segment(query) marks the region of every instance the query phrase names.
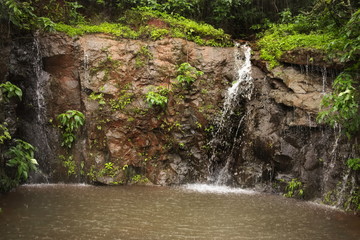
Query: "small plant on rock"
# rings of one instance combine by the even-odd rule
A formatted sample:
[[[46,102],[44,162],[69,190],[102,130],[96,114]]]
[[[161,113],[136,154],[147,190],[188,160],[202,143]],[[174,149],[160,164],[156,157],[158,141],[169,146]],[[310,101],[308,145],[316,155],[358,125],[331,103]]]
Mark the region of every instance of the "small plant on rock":
[[[168,95],[169,91],[168,89],[161,86],[157,87],[156,87],[154,91],[148,91],[146,94],[146,101],[151,107],[158,106],[162,108],[163,108],[167,105],[168,99]]]
[[[58,115],[57,118],[60,124],[59,127],[62,131],[62,142],[61,146],[68,147],[66,148],[71,148],[76,139],[75,135],[76,131],[79,127],[84,125],[85,121],[85,117],[84,114],[76,110],[69,110],[64,113]]]
[[[150,180],[146,177],[140,174],[137,174],[133,176],[132,175],[131,182],[136,183],[148,183],[149,181]]]
[[[360,158],[350,158],[352,159],[348,159],[346,163],[347,166],[353,170],[360,170]]]
[[[108,162],[104,164],[104,168],[99,172],[99,176],[106,176],[115,177],[119,170],[119,167],[115,166],[113,162]]]
[[[78,174],[76,172],[76,164],[74,160],[73,161],[73,156],[68,156],[60,155],[59,157],[62,161],[63,166],[67,169],[67,172],[68,176],[74,175]]]
[[[4,141],[7,140],[11,139],[11,136],[9,131],[7,127],[7,123],[5,122],[2,124],[0,124],[0,144],[4,144]]]
[[[5,100],[5,101],[9,101],[11,97],[18,97],[21,101],[23,93],[21,89],[15,85],[9,82],[5,82],[5,83],[0,84],[0,90],[2,93]]]
[[[283,195],[286,197],[292,198],[293,197],[302,197],[304,193],[303,187],[303,183],[297,179],[295,178],[293,179],[290,180],[292,181],[287,182],[287,185],[285,189],[287,192]]]
[[[183,63],[182,63],[177,70],[178,75],[177,75],[176,79],[179,83],[185,87],[190,87],[190,85],[194,83],[198,77],[199,77],[204,74],[203,73],[202,71],[198,71],[195,67],[192,66],[187,62]]]

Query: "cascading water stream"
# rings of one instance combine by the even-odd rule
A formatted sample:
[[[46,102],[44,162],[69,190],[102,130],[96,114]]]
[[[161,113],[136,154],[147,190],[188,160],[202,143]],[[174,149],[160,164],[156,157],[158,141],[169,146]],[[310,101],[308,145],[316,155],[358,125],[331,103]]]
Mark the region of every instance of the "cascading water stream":
[[[49,74],[42,70],[42,64],[43,66],[42,59],[39,44],[37,39],[35,37],[34,41],[34,45],[36,54],[34,65],[34,70],[36,77],[36,90],[35,88],[36,94],[36,104],[37,102],[36,111],[37,119],[40,124],[44,126],[45,122],[44,116],[46,116],[46,105],[44,95],[44,88],[46,84],[46,82],[49,78]]]
[[[34,145],[38,151],[37,157],[39,161],[43,168],[48,168],[48,166],[44,166],[48,161],[46,160],[53,152],[50,146],[47,135],[48,135],[46,130],[47,122],[46,99],[45,101],[46,88],[49,81],[50,75],[42,69],[43,65],[39,41],[35,36],[34,41],[34,49],[35,55],[33,64],[35,77],[34,82],[35,80],[35,101],[36,105],[35,108],[36,118],[35,122],[34,131],[32,131],[32,137],[35,141]],[[37,173],[41,175],[41,181],[47,181],[48,177],[40,169]]]
[[[210,144],[212,148],[212,154],[209,163],[209,181],[217,185],[231,184],[232,177],[230,172],[232,163],[234,162],[234,150],[240,141],[241,139],[241,130],[242,123],[245,118],[246,114],[242,108],[242,100],[250,100],[253,90],[253,81],[251,75],[251,48],[246,45],[238,46],[236,53],[235,54],[235,60],[237,71],[237,79],[229,89],[226,94],[223,109],[221,116],[217,121],[217,130],[214,134]]]
[[[321,71],[322,75],[322,94],[325,95],[326,91],[327,75],[327,70],[326,66],[324,66]]]

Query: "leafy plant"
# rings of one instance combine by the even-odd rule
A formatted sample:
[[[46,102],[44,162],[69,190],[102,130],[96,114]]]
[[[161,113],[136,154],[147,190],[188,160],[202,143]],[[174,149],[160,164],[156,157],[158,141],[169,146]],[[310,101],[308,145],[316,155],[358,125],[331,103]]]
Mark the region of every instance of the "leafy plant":
[[[20,28],[28,30],[33,29],[43,29],[48,31],[52,31],[55,23],[47,17],[43,16],[38,17],[35,13],[35,9],[32,1],[28,1],[6,0],[0,0],[0,20],[4,19]]]
[[[264,36],[257,42],[260,47],[260,57],[269,62],[270,68],[276,67],[279,63],[279,61],[284,52],[292,50],[298,48],[311,48],[320,50],[324,52],[328,52],[326,48],[327,44],[335,39],[335,36],[331,32],[327,33],[318,33],[312,32],[308,33],[304,33],[298,30],[296,24],[273,24],[269,29],[265,31]]]
[[[75,175],[76,175],[76,164],[74,160],[73,161],[73,156],[68,156],[60,155],[59,157],[62,161],[63,166],[67,169],[67,172],[68,176]]]
[[[177,70],[178,76],[177,74],[176,80],[181,84],[186,87],[189,87],[196,79],[202,75],[203,75],[203,73],[202,71],[198,71],[195,67],[191,66],[188,62],[185,62],[180,65]]]
[[[38,165],[38,164],[35,158],[34,160],[34,155],[35,149],[32,145],[24,141],[19,139],[15,139],[15,141],[16,145],[10,148],[6,153],[7,156],[8,154],[9,159],[6,163],[7,166],[16,169],[15,176],[14,178],[18,183],[22,181],[26,181],[28,178],[30,171],[33,171],[37,169],[36,165]]]
[[[23,93],[21,89],[15,85],[9,82],[5,82],[5,83],[0,84],[0,89],[2,93],[5,100],[8,101],[9,101],[9,99],[13,97],[18,97],[21,101]]]
[[[60,124],[58,128],[62,129],[62,142],[61,146],[68,147],[66,148],[71,148],[76,139],[75,134],[76,130],[81,126],[83,126],[85,122],[85,118],[84,114],[76,110],[69,110],[64,113],[58,115],[57,118]]]
[[[11,139],[11,136],[7,127],[6,128],[7,124],[5,121],[3,124],[0,124],[0,144],[4,144],[4,141],[7,140]]]
[[[141,46],[140,50],[136,53],[135,61],[135,65],[138,69],[139,68],[145,65],[145,62],[148,62],[151,58],[152,60],[153,56],[151,52],[150,51],[148,46]]]
[[[169,30],[165,29],[162,29],[157,28],[153,29],[150,33],[150,38],[155,41],[155,40],[159,40],[163,38],[165,36],[169,34]]]
[[[149,179],[144,176],[140,174],[137,174],[131,177],[131,181],[134,183],[148,183],[149,181]]]
[[[113,162],[108,162],[104,164],[104,168],[99,172],[99,176],[106,176],[115,177],[119,170],[119,167],[115,166]]]
[[[333,92],[323,97],[322,101],[322,105],[323,111],[319,112],[317,119],[319,123],[324,122],[330,124],[333,128],[336,124],[340,124],[344,128],[345,134],[349,137],[360,129],[360,123],[359,106],[358,102],[359,98],[358,91],[354,88],[355,82],[351,74],[347,72],[343,72],[336,78],[333,84]]]
[[[84,7],[76,1],[65,1],[65,3],[69,10],[68,17],[68,19],[69,23],[73,25],[83,23],[85,22],[84,16],[82,16],[79,12],[78,14],[78,9],[80,9]]]
[[[146,94],[146,101],[151,107],[156,106],[163,108],[167,105],[168,100],[168,96],[169,90],[161,86],[157,86],[154,91],[148,91]]]
[[[106,103],[104,98],[104,94],[102,93],[98,93],[92,92],[89,96],[90,99],[96,101],[101,105],[105,105]]]
[[[348,197],[346,203],[345,201],[344,207],[347,209],[352,209],[358,211],[360,211],[360,189],[358,188],[356,188]]]
[[[111,56],[107,56],[105,59],[100,62],[99,63],[97,66],[91,69],[90,70],[90,74],[93,75],[94,75],[99,72],[102,71],[105,73],[103,79],[101,80],[106,81],[107,81],[111,72],[119,66],[120,66],[121,63],[117,60],[112,59]],[[108,54],[107,51],[106,54]]]
[[[123,109],[133,101],[134,95],[133,93],[127,91],[127,90],[124,89],[120,91],[120,95],[116,98],[114,99],[110,99],[109,102],[111,109],[115,111],[117,110],[121,110]]]
[[[304,193],[303,187],[303,183],[297,179],[295,178],[293,179],[290,180],[292,181],[287,182],[287,187],[286,185],[285,189],[287,192],[283,195],[286,197],[290,197],[288,198],[295,197],[302,197]]]
[[[360,170],[360,158],[350,158],[352,159],[348,159],[346,163],[348,167],[354,170]]]

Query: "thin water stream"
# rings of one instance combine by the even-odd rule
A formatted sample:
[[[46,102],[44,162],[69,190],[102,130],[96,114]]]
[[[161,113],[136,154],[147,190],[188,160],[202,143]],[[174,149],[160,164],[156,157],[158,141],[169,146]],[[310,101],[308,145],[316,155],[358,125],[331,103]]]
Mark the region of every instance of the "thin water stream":
[[[228,89],[225,96],[221,117],[216,121],[217,129],[213,135],[210,144],[212,152],[209,162],[209,174],[208,181],[217,185],[227,185],[232,184],[231,167],[235,158],[234,157],[234,151],[241,141],[241,130],[242,123],[246,115],[246,113],[241,110],[241,106],[245,101],[245,99],[250,100],[252,95],[254,86],[252,77],[251,76],[251,48],[245,44],[246,45],[238,45],[234,53],[234,58],[237,74],[236,81]]]
[[[133,186],[117,187],[100,187],[85,185],[25,185],[4,196],[0,197],[0,206],[2,210],[0,217],[0,239],[122,239],[126,240],[140,239],[258,239],[295,240],[299,239],[354,240],[360,239],[360,218],[347,215],[337,210],[317,206],[313,204],[271,195],[265,195],[249,191],[221,186],[199,185],[188,185],[174,188],[166,187]]]

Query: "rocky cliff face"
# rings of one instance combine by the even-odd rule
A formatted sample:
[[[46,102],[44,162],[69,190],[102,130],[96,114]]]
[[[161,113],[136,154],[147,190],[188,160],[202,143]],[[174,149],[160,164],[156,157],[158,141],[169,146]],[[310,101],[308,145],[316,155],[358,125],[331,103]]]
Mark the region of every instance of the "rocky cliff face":
[[[206,181],[209,174],[210,140],[217,127],[216,120],[221,113],[226,90],[236,78],[236,61],[240,61],[238,48],[222,48],[204,47],[179,39],[167,39],[152,41],[117,39],[101,34],[72,38],[59,34],[48,34],[39,36],[25,44],[21,42],[15,43],[12,52],[12,61],[9,79],[19,82],[26,91],[24,104],[17,109],[22,123],[19,132],[39,149],[37,156],[45,174],[52,181],[91,181],[109,184],[147,181],[164,185]],[[234,184],[247,187],[255,187],[271,191],[283,191],[286,183],[295,178],[302,182],[306,198],[326,197],[330,204],[338,203],[343,192],[353,193],[359,184],[359,174],[348,170],[343,161],[354,155],[353,145],[341,137],[339,131],[318,125],[315,120],[322,96],[329,91],[333,75],[332,65],[325,65],[314,56],[307,55],[306,59],[312,59],[310,64],[304,64],[304,57],[297,57],[296,53],[288,53],[283,66],[268,70],[255,55],[252,70],[254,89],[251,99],[242,99],[234,113],[239,113],[235,121],[244,121],[241,128],[241,140],[237,145],[230,169]],[[57,126],[57,115],[71,109],[83,112],[86,117],[86,124],[78,131],[75,145],[69,150],[61,146],[61,132]],[[205,73],[189,86],[183,86],[175,80],[178,66],[185,61]],[[155,92],[166,88],[168,101],[166,107],[150,106],[146,100],[146,94],[151,91]]]
[[[109,184],[124,183],[128,181],[150,181],[156,184],[176,184],[204,180],[207,174],[206,161],[207,144],[211,131],[214,118],[220,111],[224,91],[235,78],[234,55],[238,50],[234,48],[221,48],[201,47],[181,39],[166,39],[154,42],[135,40],[116,40],[107,35],[88,35],[74,39],[61,35],[38,36],[38,47],[41,60],[42,68],[39,73],[32,72],[35,77],[40,74],[46,78],[39,90],[44,96],[43,101],[37,101],[38,105],[33,113],[44,115],[43,129],[34,130],[30,127],[22,128],[23,133],[34,142],[46,138],[49,142],[39,144],[38,149],[48,148],[51,160],[40,151],[37,156],[52,181],[68,179],[72,181],[82,179]],[[61,133],[57,126],[57,115],[71,109],[83,112],[86,117],[86,124],[78,133],[75,146],[70,150],[61,147]],[[190,86],[183,86],[176,81],[178,65],[186,61],[204,73]],[[146,94],[150,91],[156,92],[161,87],[169,92],[166,107],[150,106],[146,99]],[[23,122],[39,122],[38,116],[29,116],[31,109],[24,109]],[[33,89],[27,87],[27,103],[38,98]],[[43,136],[36,135],[35,131]]]
[[[264,71],[254,68],[255,90],[252,100],[246,104],[248,114],[246,120],[243,141],[240,147],[241,151],[239,158],[234,167],[234,175],[240,185],[248,186],[261,187],[277,191],[284,188],[293,178],[303,183],[304,197],[310,199],[323,197],[323,201],[329,204],[342,205],[347,199],[346,194],[356,194],[359,182],[359,174],[354,171],[350,171],[345,164],[346,160],[356,156],[354,145],[341,135],[341,128],[332,129],[316,122],[316,116],[319,111],[322,97],[331,91],[331,85],[339,67],[331,68],[334,64],[330,63],[324,64],[321,55],[307,53],[308,55],[299,57],[295,51],[283,58],[283,65],[270,70],[255,55],[252,62]],[[314,59],[313,63],[304,64],[302,59]]]

